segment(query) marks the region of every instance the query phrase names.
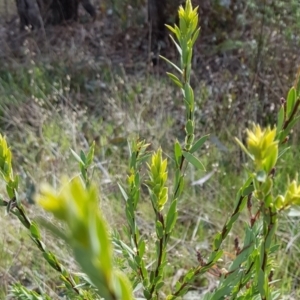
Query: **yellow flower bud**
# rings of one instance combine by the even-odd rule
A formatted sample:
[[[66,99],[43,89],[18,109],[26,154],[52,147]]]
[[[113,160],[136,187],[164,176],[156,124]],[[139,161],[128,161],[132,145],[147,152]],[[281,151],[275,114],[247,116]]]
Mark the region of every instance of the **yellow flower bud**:
[[[148,166],[149,172],[149,176],[150,180],[147,181],[147,186],[151,189],[152,195],[151,197],[153,205],[160,212],[164,207],[164,206],[168,199],[168,189],[165,185],[167,180],[167,160],[162,160],[162,150],[158,148],[158,151],[152,155],[151,162]]]
[[[283,208],[284,206],[284,197],[281,195],[279,195],[275,200],[274,204],[277,210],[279,210]]]
[[[263,129],[258,125],[254,124],[252,130],[247,129],[247,148],[249,152],[252,156],[254,160],[257,170],[263,170],[269,173],[275,165],[278,157],[278,141],[275,140],[276,133],[276,129],[271,130],[270,127]]]

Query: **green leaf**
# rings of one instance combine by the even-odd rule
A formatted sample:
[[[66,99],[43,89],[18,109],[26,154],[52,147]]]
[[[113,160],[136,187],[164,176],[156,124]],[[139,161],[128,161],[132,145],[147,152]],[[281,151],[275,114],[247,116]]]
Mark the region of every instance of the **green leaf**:
[[[44,257],[51,266],[55,269],[57,269],[58,263],[56,258],[53,253],[52,254],[49,250],[48,252],[44,252],[43,255]]]
[[[14,178],[13,185],[15,190],[18,190],[19,180],[19,175],[16,175]]]
[[[179,27],[181,31],[184,36],[187,34],[187,26],[186,22],[184,18],[180,18],[179,23]]]
[[[135,256],[134,259],[137,265],[139,266],[141,262],[141,257],[139,256]]]
[[[80,157],[83,162],[84,165],[86,165],[86,155],[85,154],[81,149],[80,153]]]
[[[278,155],[278,159],[279,158],[285,154],[288,150],[290,150],[291,147],[287,147],[285,148],[281,151],[280,152]]]
[[[166,58],[162,56],[159,57],[161,58],[171,65],[173,67],[182,75],[183,75],[183,71],[177,66],[172,62]]]
[[[18,210],[14,210],[8,211],[8,213],[10,212],[16,216],[18,217],[18,218],[24,226],[28,229],[30,228],[30,224],[29,224],[27,219],[25,219],[23,215],[20,211],[23,211],[21,206],[20,208],[19,206]],[[7,206],[9,206],[12,201],[10,201]]]
[[[186,123],[186,131],[188,135],[193,134],[194,129],[194,125],[192,120],[189,119]]]
[[[188,282],[194,277],[195,273],[193,269],[190,269],[184,277],[183,281],[186,282]]]
[[[144,239],[140,239],[138,246],[139,252],[139,256],[142,258],[145,252],[145,243]]]
[[[158,291],[163,287],[164,283],[165,282],[161,281],[157,283],[155,287],[156,290]]]
[[[194,134],[188,134],[187,136],[186,134],[185,142],[187,151],[186,149],[186,151],[189,152],[189,150],[191,147],[194,141]]]
[[[117,183],[123,197],[126,202],[127,202],[128,198],[128,196],[126,192],[123,188],[119,183]]]
[[[16,189],[14,189],[14,193],[16,201],[17,206],[20,207],[21,205],[21,200],[18,193]]]
[[[160,221],[156,221],[156,233],[158,238],[161,239],[163,236],[163,232],[164,234],[163,230],[163,226],[161,222]]]
[[[177,167],[179,167],[181,162],[182,156],[182,154],[181,147],[178,141],[176,140],[174,147],[175,160],[176,162]]]
[[[294,86],[296,90],[297,96],[298,98],[300,95],[300,68],[298,68],[298,70],[295,81],[294,82]]]
[[[8,195],[10,199],[13,199],[15,197],[14,192],[14,188],[12,188],[8,183],[6,186],[6,190]]]
[[[276,244],[271,247],[270,248],[269,253],[272,254],[277,252],[282,246],[280,244]]]
[[[217,233],[214,238],[213,244],[214,248],[214,251],[220,247],[222,242],[222,237],[221,233]]]
[[[183,150],[183,155],[187,161],[193,165],[195,167],[200,170],[204,170],[205,172],[205,167],[203,165],[195,156],[188,152],[184,151]]]
[[[265,289],[265,275],[262,269],[260,269],[258,274],[258,278],[257,282],[258,286],[258,289],[262,297],[264,297],[266,292]]]
[[[116,283],[116,294],[118,294],[120,299],[129,300],[133,300],[132,293],[131,285],[127,277],[122,273],[118,271],[115,271],[114,274],[114,280]]]
[[[233,286],[236,282],[239,279],[235,276],[236,274],[234,273],[233,275],[233,273],[229,275],[231,280],[229,283],[230,284],[223,284],[221,288],[218,288],[218,289],[214,291],[213,296],[209,299],[214,300],[226,299],[226,295],[227,297],[231,292],[233,290]],[[230,298],[233,299],[235,298]]]
[[[35,222],[32,222],[30,226],[30,232],[32,237],[38,240],[41,238],[40,232],[38,226]]]
[[[8,203],[1,198],[0,199],[0,206],[7,206]]]
[[[222,257],[223,253],[223,250],[219,250],[216,252],[214,251],[211,255],[210,259],[209,259],[213,265],[215,263]]]
[[[271,242],[272,244],[273,240],[277,227],[277,223],[273,224],[268,226],[270,227],[271,226],[271,228],[269,230],[267,237],[265,241],[265,248],[268,249],[271,247]]]
[[[171,73],[167,72],[166,73],[169,77],[177,86],[181,88],[183,87],[181,82],[180,81],[178,77]]]
[[[166,221],[166,229],[165,229],[167,234],[169,234],[173,229],[176,223],[178,214],[177,209],[177,199],[175,199],[172,203],[168,211]]]
[[[287,98],[287,114],[288,118],[289,118],[292,112],[296,102],[296,91],[294,87],[292,87],[289,91]]]
[[[176,35],[177,34],[176,29],[171,26],[167,24],[165,26],[172,32]]]
[[[180,38],[181,33],[179,27],[175,24],[174,23],[174,27],[168,26],[170,25],[165,25],[168,29],[176,35],[177,40],[181,39]]]
[[[243,197],[247,196],[254,191],[254,187],[253,184],[250,184],[250,185],[243,189],[242,194]]]
[[[185,100],[189,109],[191,109],[191,106],[193,98],[193,91],[189,84],[187,82],[184,86],[184,94]]]
[[[197,140],[191,148],[190,151],[190,153],[194,153],[195,152],[202,147],[204,143],[205,143],[209,136],[209,135],[210,134],[206,135]]]
[[[299,115],[293,119],[289,124],[286,129],[280,132],[279,139],[280,142],[283,142],[284,140],[289,134],[291,130],[300,118],[300,115]]]
[[[191,287],[186,287],[182,289],[178,294],[178,296],[182,296],[186,294],[190,288]]]
[[[91,146],[90,145],[89,151],[86,158],[86,166],[90,166],[93,161],[94,157],[95,143],[95,142],[94,140]]]
[[[81,164],[84,165],[84,163],[80,156],[72,149],[70,147],[70,150],[75,159]]]
[[[178,46],[178,44],[170,34],[170,37],[175,45],[178,51],[180,56],[182,55],[182,50],[180,46],[179,44]]]
[[[282,128],[284,121],[284,105],[282,105],[278,113],[277,118],[277,132],[279,133]]]
[[[150,299],[151,297],[151,296],[150,292],[146,289],[145,290],[144,288],[143,293],[146,299]]]
[[[253,160],[254,160],[254,158],[246,148],[242,142],[237,138],[235,136],[235,140],[237,143],[246,154]]]
[[[244,243],[244,247],[242,250],[236,257],[232,263],[229,269],[229,271],[232,271],[236,269],[237,268],[248,259],[250,254],[252,253],[254,245],[254,240],[255,238],[251,228],[247,228],[246,231],[246,235]]]
[[[195,32],[192,38],[191,42],[191,46],[192,48],[195,42],[198,38],[200,32],[200,28],[198,28]]]
[[[14,300],[15,299],[24,300],[51,300],[51,299],[48,295],[43,293],[43,294],[40,295],[35,292],[30,290],[18,283],[17,284],[13,284],[13,285],[11,288],[11,294],[15,296]]]

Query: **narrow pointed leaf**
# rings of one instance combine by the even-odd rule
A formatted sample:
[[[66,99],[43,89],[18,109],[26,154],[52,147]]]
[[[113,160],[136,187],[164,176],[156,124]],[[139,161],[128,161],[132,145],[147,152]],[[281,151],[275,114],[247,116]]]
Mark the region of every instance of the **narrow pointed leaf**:
[[[126,192],[120,184],[118,182],[118,186],[120,190],[125,201],[129,200],[128,199],[128,196]]]
[[[242,142],[237,138],[235,138],[235,140],[237,143],[248,156],[253,160],[254,160],[254,158],[250,153],[249,151],[248,153],[248,151]]]
[[[75,159],[81,164],[84,165],[84,163],[80,156],[72,149],[70,147],[70,150]]]
[[[95,142],[96,141],[93,141],[92,145],[91,145],[88,153],[86,159],[86,164],[89,166],[92,162],[94,158]]]
[[[177,200],[174,200],[171,205],[167,214],[166,223],[166,233],[170,233],[173,229],[176,223],[178,213],[177,212]]]
[[[194,34],[192,38],[191,45],[192,48],[194,44],[198,38],[200,32],[200,28],[198,28]]]
[[[172,62],[163,56],[160,56],[160,57],[172,66],[182,75],[183,75],[183,71],[177,66]]]
[[[210,134],[206,135],[197,140],[191,148],[190,151],[190,153],[194,153],[195,152],[202,147],[204,143],[205,143],[209,136],[209,135]]]
[[[180,81],[178,77],[171,73],[167,72],[166,73],[169,77],[177,86],[181,88],[183,87],[181,82]]]
[[[291,147],[288,147],[284,149],[278,154],[278,158],[279,158],[285,154],[288,150],[290,150]]]
[[[193,165],[195,167],[200,170],[204,170],[205,172],[205,168],[201,162],[192,154],[188,152],[184,151],[183,150],[183,155],[187,161]]]
[[[31,236],[36,239],[40,239],[41,237],[40,232],[38,226],[35,222],[32,222],[30,226],[30,228]]]
[[[294,87],[292,87],[289,91],[287,98],[287,115],[289,118],[291,114],[295,105],[296,101],[296,91]]]
[[[279,141],[281,142],[285,141],[284,140],[289,134],[291,130],[298,121],[300,119],[300,115],[296,117],[289,123],[289,124],[286,129],[281,132],[279,137]]]
[[[177,43],[171,35],[170,36],[170,37],[175,45],[179,53],[179,55],[182,55],[182,50],[180,46],[180,45],[177,44]]]
[[[161,239],[163,236],[163,226],[161,222],[160,221],[156,221],[156,233],[158,238]]]
[[[182,154],[181,146],[180,145],[178,141],[176,141],[174,146],[174,150],[176,165],[179,166],[181,162]]]
[[[277,128],[278,132],[281,130],[284,122],[284,106],[282,105],[278,113],[277,120]]]
[[[171,26],[167,24],[165,26],[172,32],[176,35],[176,31],[175,28],[174,28]]]

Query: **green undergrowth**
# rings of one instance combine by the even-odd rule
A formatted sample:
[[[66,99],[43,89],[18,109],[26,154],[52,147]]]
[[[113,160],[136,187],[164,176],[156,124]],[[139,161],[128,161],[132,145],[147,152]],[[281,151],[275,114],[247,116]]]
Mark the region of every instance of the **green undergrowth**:
[[[45,181],[58,185],[61,175],[76,176],[78,171],[70,150],[86,149],[93,139],[96,143],[95,154],[94,180],[100,185],[102,198],[101,204],[111,228],[117,228],[125,222],[123,214],[123,202],[118,193],[117,182],[124,177],[127,171],[127,162],[128,152],[127,141],[128,135],[146,137],[154,148],[163,143],[166,157],[171,155],[172,144],[182,127],[180,116],[182,108],[173,101],[175,90],[167,86],[165,82],[151,77],[138,78],[117,72],[103,82],[108,85],[114,83],[112,88],[103,89],[101,94],[97,96],[101,110],[96,107],[93,114],[87,105],[76,104],[76,86],[80,85],[81,78],[72,77],[75,85],[69,85],[68,80],[60,82],[66,102],[59,103],[53,102],[47,96],[48,105],[24,97],[24,104],[31,103],[37,118],[36,123],[28,121],[28,116],[20,109],[20,103],[6,102],[3,106],[2,125],[9,124],[5,133],[13,151],[14,158],[18,165],[23,184],[24,198],[31,199],[36,190],[36,186]],[[184,192],[178,208],[180,212],[178,223],[170,244],[170,263],[166,269],[171,278],[178,271],[177,264],[186,270],[197,264],[197,248],[207,252],[213,236],[222,226],[233,204],[236,191],[246,177],[246,173],[242,168],[245,162],[243,155],[233,143],[233,137],[239,134],[233,120],[226,129],[213,133],[201,152],[202,162],[206,167],[206,172],[190,168],[186,171],[185,182],[188,187]],[[9,285],[15,280],[30,278],[24,285],[30,287],[34,284],[38,286],[41,280],[38,274],[46,272],[45,291],[58,297],[59,291],[53,291],[58,277],[46,267],[38,252],[31,246],[27,235],[14,219],[8,221],[2,211],[0,235],[2,239],[0,265],[1,273],[4,279],[0,287],[0,296],[6,294]],[[298,218],[286,216],[280,223],[278,236],[283,239],[282,248],[277,256],[279,269],[274,278],[282,280],[278,283],[284,294],[289,293],[298,299],[296,286],[300,275],[298,269],[299,259]],[[280,183],[285,182],[288,174],[292,177],[298,171],[300,154],[296,129],[290,143],[295,146],[284,156],[277,169],[280,175],[275,182],[279,190],[284,187]],[[144,198],[139,207],[138,221],[147,239],[151,241],[154,226],[151,222],[149,194],[145,188],[142,192]],[[54,80],[50,81],[51,76],[43,75],[39,81],[45,85],[45,91],[39,95],[43,100],[47,93],[52,96],[55,89]],[[243,238],[239,221],[233,229],[233,235],[226,244],[229,259],[233,253],[235,236]],[[18,88],[13,91],[24,95],[32,93],[29,87],[19,86],[16,82],[21,79],[20,74],[30,76],[26,70],[15,74],[14,82]],[[68,260],[68,250],[63,247],[55,248],[57,255],[77,269],[76,263]],[[207,281],[216,282],[217,278],[213,277],[195,282],[195,288],[207,285]],[[34,204],[28,203],[30,213],[34,216],[41,214]],[[13,90],[13,86],[2,84],[2,90],[8,94]],[[204,125],[203,131],[195,134],[201,136],[208,128],[213,129],[214,124]],[[20,264],[25,268],[25,275],[17,271]],[[196,94],[206,97],[196,89]],[[50,246],[52,237],[47,235]],[[40,74],[48,74],[43,68]],[[195,113],[201,115],[201,108]],[[20,246],[19,240],[25,241]],[[212,175],[205,179],[208,174]],[[196,182],[202,179],[201,183]]]

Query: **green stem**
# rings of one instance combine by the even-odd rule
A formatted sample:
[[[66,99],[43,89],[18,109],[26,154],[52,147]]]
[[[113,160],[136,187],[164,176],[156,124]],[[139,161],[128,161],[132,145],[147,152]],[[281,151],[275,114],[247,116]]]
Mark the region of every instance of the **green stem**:
[[[22,205],[20,206],[16,205],[15,198],[15,197],[9,201],[4,201],[4,205],[8,206],[10,201],[13,201],[12,213],[16,215],[20,220],[25,227],[26,227],[29,231],[32,224],[31,220],[28,217]],[[69,272],[66,277],[66,275],[64,275],[64,277],[68,282],[71,286],[74,292],[79,295],[81,294],[79,290],[76,288],[76,284],[73,278]],[[61,274],[62,274],[65,269],[56,257],[55,258],[55,264],[49,264],[50,266]],[[47,253],[47,251],[45,247],[43,242],[39,239],[31,236],[38,248],[42,253]],[[13,212],[14,208],[15,209],[19,212],[17,213]],[[87,298],[83,298],[84,300],[88,300]],[[21,216],[22,220],[20,218]]]
[[[288,120],[286,120],[283,126],[283,130],[287,128],[290,123],[293,119],[298,110],[298,108],[300,104],[300,99],[297,99],[297,100],[294,107],[292,112]]]
[[[154,272],[154,277],[153,282],[150,289],[150,294],[151,300],[155,289],[155,279],[159,276],[161,264],[162,264],[162,260],[166,247],[166,239],[167,235],[163,235],[163,237],[161,238],[159,238],[159,255],[157,260],[157,264],[156,268]],[[157,214],[156,218],[161,222],[164,229],[165,229],[165,227],[163,215],[159,212],[157,212]]]

